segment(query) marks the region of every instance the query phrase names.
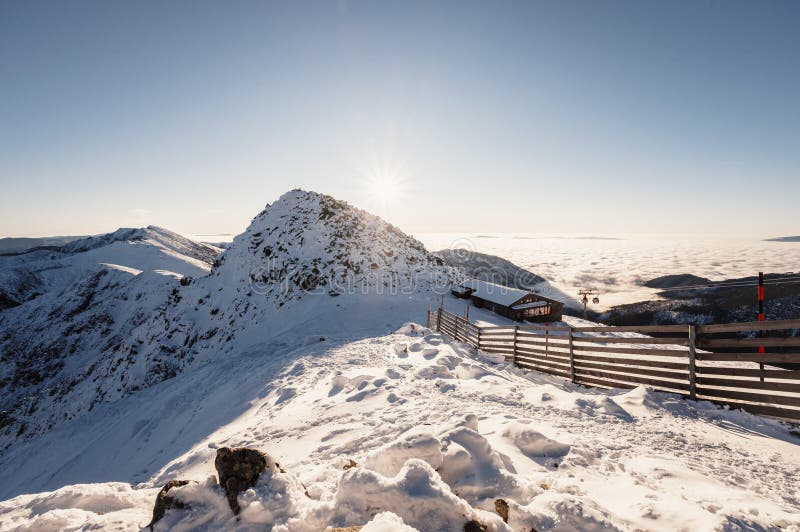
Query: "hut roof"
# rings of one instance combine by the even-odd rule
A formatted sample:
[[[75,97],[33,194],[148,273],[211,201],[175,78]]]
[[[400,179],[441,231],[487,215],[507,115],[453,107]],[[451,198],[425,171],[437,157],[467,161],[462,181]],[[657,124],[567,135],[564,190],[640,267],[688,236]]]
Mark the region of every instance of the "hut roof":
[[[472,279],[464,282],[459,286],[473,290],[470,295],[504,306],[510,306],[522,298],[531,294],[530,292],[484,281]]]

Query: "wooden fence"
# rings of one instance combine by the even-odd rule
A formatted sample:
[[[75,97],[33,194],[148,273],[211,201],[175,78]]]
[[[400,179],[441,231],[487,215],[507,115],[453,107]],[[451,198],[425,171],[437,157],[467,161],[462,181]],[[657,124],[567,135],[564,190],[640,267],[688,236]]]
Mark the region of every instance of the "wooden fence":
[[[643,383],[657,390],[677,393],[692,399],[712,401],[754,413],[796,421],[800,421],[800,330],[800,320],[787,320],[707,325],[611,326],[578,327],[537,325],[479,326],[462,317],[441,308],[428,313],[427,326],[488,353],[500,354],[519,367],[560,376],[579,384],[612,388],[632,388]],[[757,353],[759,346],[764,346],[766,353]]]

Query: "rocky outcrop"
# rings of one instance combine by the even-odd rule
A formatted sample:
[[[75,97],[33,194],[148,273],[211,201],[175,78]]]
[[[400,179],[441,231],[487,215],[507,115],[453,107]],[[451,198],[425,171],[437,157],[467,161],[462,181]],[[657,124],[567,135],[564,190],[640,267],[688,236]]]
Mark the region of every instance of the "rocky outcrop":
[[[495,509],[498,514],[502,518],[505,523],[508,523],[509,515],[509,504],[503,499],[496,499],[494,502]]]
[[[486,525],[476,520],[470,520],[465,524],[463,528],[464,532],[486,532],[488,529]]]
[[[280,470],[278,464],[270,457],[264,453],[255,449],[245,448],[225,448],[218,449],[215,461],[215,466],[218,473],[219,482],[225,493],[232,511],[236,514],[241,510],[238,501],[238,494],[255,485],[262,473],[269,471],[273,473]]]
[[[154,526],[159,520],[163,518],[166,512],[171,509],[185,509],[188,507],[185,503],[178,499],[169,495],[169,491],[173,488],[183,486],[188,484],[192,481],[184,480],[172,480],[167,483],[160,491],[157,495],[153,511],[152,521],[147,526],[152,531]]]

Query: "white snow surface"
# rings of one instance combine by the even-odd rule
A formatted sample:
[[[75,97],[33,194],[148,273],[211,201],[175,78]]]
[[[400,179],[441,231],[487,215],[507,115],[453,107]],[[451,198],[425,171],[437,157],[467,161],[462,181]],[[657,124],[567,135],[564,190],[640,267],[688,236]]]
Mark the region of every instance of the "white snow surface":
[[[134,361],[134,370],[112,377],[119,364],[124,340],[166,306],[168,295],[180,285],[180,278],[207,275],[220,249],[193,242],[167,230],[152,226],[141,229],[122,229],[108,234],[76,240],[55,250],[39,250],[18,255],[0,257],[0,296],[9,296],[22,304],[0,311],[0,427],[0,449],[22,437],[38,434],[52,426],[81,414],[99,400],[113,399],[154,379],[148,376],[145,361]],[[168,374],[172,369],[162,366],[162,374]]]
[[[56,430],[27,449],[28,460],[6,462],[3,488],[6,495],[32,487],[58,490],[13,498],[0,504],[0,530],[90,529],[137,530],[148,522],[158,488],[173,478],[198,481],[172,492],[191,505],[191,511],[171,510],[156,530],[322,530],[328,526],[370,525],[368,530],[461,530],[466,520],[477,519],[493,530],[685,530],[800,529],[799,440],[780,422],[644,389],[610,391],[577,387],[563,380],[493,362],[470,347],[411,323],[392,333],[372,338],[328,339],[277,349],[267,347],[209,363],[122,401],[95,416],[84,416],[78,425]],[[268,452],[287,472],[263,476],[255,487],[239,496],[242,512],[237,522],[214,480],[214,456],[221,446],[249,446]],[[504,498],[511,508],[508,526],[493,512],[495,499]],[[13,486],[13,479],[26,478],[24,485]],[[345,470],[348,459],[359,465]]]

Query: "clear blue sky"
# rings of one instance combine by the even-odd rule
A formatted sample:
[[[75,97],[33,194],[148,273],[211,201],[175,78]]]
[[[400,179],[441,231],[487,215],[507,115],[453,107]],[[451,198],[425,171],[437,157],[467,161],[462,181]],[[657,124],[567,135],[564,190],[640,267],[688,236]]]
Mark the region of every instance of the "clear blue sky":
[[[161,225],[185,233],[239,233],[267,202],[294,187],[324,191],[374,211],[408,231],[548,231],[593,233],[692,231],[770,236],[800,233],[800,2],[423,2],[158,2],[0,1],[0,236],[99,233],[121,226]]]

